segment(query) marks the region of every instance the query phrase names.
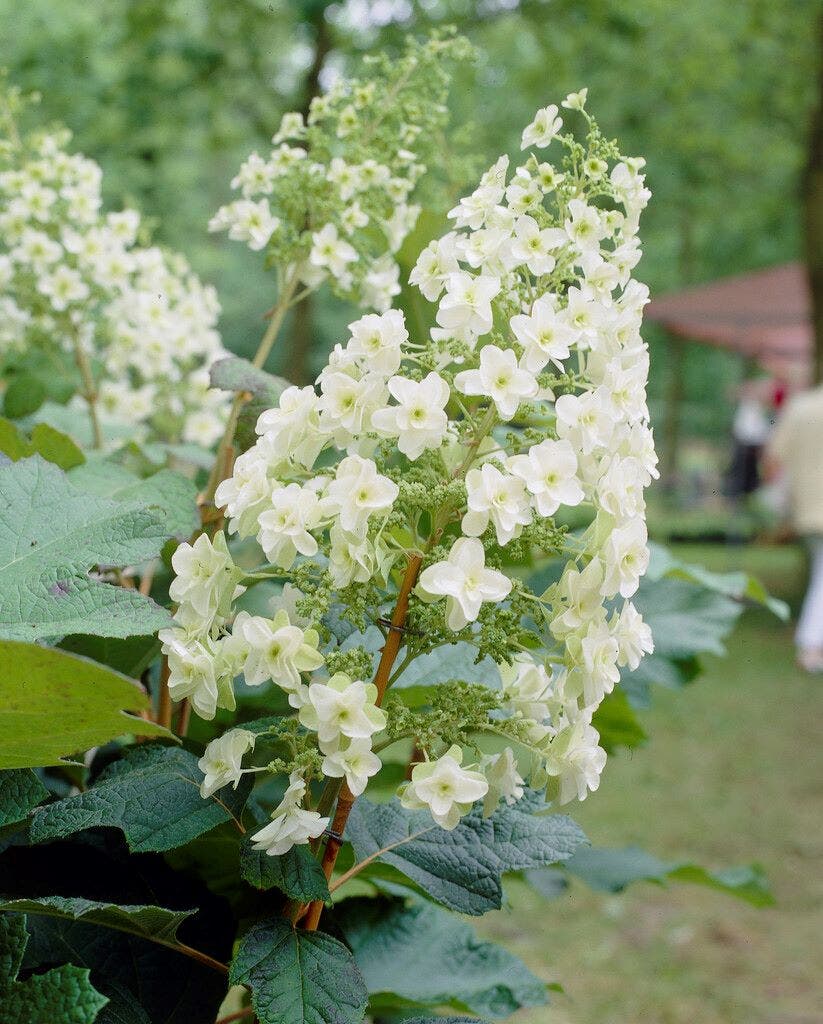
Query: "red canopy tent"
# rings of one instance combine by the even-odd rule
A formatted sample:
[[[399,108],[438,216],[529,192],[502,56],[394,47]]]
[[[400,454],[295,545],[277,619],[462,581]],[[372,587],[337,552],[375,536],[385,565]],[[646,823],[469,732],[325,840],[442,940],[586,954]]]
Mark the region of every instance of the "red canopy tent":
[[[723,347],[755,360],[769,372],[796,386],[809,385],[812,375],[813,333],[811,313],[811,297],[804,265],[797,262],[736,276],[663,296],[650,303],[646,310],[648,319],[659,323],[675,336]]]

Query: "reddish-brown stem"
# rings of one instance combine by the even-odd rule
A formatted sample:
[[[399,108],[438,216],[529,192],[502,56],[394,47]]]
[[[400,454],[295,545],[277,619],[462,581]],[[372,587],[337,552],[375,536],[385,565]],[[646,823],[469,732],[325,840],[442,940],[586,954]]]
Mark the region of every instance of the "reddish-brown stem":
[[[409,597],[416,583],[422,562],[422,555],[416,554],[410,557],[400,588],[381,656],[373,682],[377,689],[377,696],[375,702],[378,706],[382,703],[392,670],[403,640],[403,631],[408,613]],[[345,827],[355,799],[345,782],[341,789],[324,854],[321,862],[326,878],[330,879],[342,844]],[[324,906],[323,901],[315,901],[310,906],[304,918],[304,927],[310,931],[316,930]]]
[[[186,697],[180,704],[177,726],[177,734],[181,737],[186,737],[190,721],[191,713],[191,701]]]
[[[405,776],[406,780],[410,780],[412,776],[412,772],[416,764],[423,760],[424,752],[416,738],[407,765]]]
[[[156,723],[170,729],[171,724],[172,710],[172,701],[168,683],[170,674],[168,660],[165,656],[161,662],[160,685],[158,700],[157,716]]]

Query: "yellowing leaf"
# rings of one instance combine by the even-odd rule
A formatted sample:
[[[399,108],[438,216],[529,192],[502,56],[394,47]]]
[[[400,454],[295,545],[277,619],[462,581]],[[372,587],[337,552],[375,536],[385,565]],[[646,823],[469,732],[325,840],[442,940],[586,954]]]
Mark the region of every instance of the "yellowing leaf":
[[[0,662],[4,666],[0,678],[0,769],[57,765],[65,756],[97,746],[126,733],[169,736],[168,730],[129,713],[146,709],[150,705],[147,696],[132,680],[89,660],[63,651],[15,641],[0,641]]]

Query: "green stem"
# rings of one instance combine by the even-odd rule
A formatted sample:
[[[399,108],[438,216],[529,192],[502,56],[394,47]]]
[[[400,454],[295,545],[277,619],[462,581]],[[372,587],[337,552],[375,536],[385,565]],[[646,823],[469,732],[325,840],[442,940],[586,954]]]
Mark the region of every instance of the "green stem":
[[[203,496],[203,501],[206,505],[213,503],[215,493],[227,470],[235,433],[241,410],[246,400],[243,394],[238,394],[234,399],[226,426],[218,448],[213,468]],[[276,339],[292,301],[298,281],[296,275],[285,283],[268,325],[252,361],[253,365],[258,368],[264,365]]]
[[[274,309],[268,326],[262,338],[252,362],[255,367],[261,368],[265,363],[279,332],[286,314],[291,305],[295,290],[298,282],[295,275],[284,285],[283,290],[277,304]],[[307,290],[302,294],[308,294]]]
[[[99,449],[103,447],[103,437],[97,413],[96,403],[97,399],[97,392],[91,365],[88,356],[76,331],[72,331],[72,337],[75,360],[83,385],[83,396],[87,403],[93,438],[93,447]]]

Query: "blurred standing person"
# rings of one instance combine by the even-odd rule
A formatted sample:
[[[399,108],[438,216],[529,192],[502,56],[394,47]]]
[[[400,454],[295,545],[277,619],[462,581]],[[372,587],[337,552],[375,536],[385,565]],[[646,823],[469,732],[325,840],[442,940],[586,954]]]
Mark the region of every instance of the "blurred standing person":
[[[772,477],[782,470],[786,483],[790,516],[795,531],[807,541],[810,554],[810,577],[796,632],[798,663],[809,672],[823,672],[823,385],[798,395],[790,400],[777,424],[767,449],[767,470]]]
[[[764,446],[770,436],[772,425],[764,399],[767,382],[759,380],[746,380],[739,388],[732,428],[733,446],[732,460],[728,476],[728,494],[736,503],[740,503],[759,488],[761,482],[760,461]]]

